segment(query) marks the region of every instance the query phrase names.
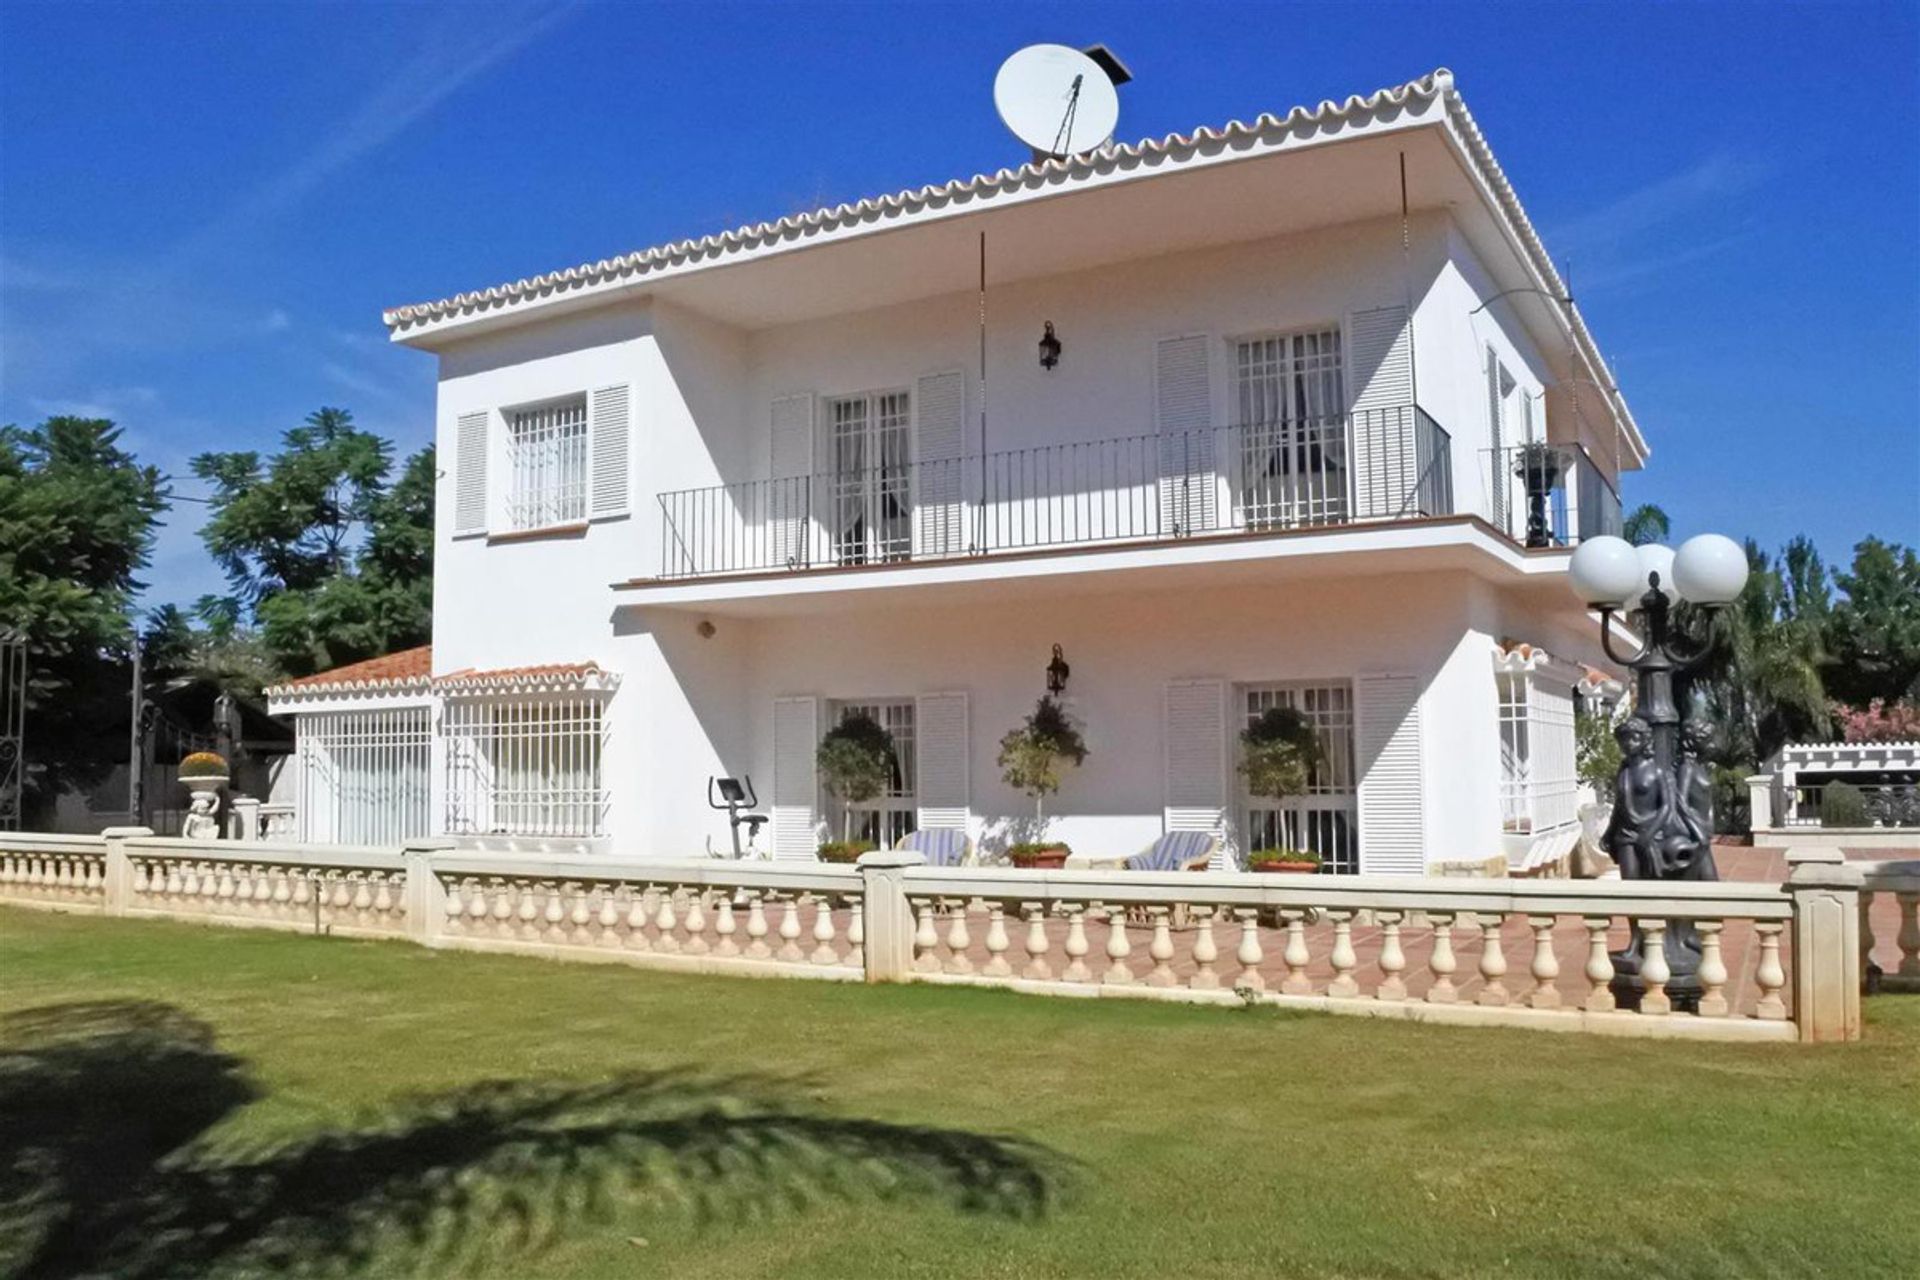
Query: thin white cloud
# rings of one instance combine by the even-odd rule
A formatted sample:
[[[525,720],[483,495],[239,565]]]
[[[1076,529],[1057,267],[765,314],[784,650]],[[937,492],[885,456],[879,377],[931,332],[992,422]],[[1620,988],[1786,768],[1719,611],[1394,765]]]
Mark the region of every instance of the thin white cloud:
[[[1736,198],[1758,187],[1768,175],[1768,165],[1722,152],[1711,155],[1688,169],[1646,185],[1592,211],[1551,229],[1546,241],[1558,251],[1586,249],[1603,250],[1641,234],[1694,216],[1703,206]]]
[[[284,332],[291,327],[292,321],[288,312],[280,308],[272,308],[261,321],[261,328],[263,332],[272,333]]]

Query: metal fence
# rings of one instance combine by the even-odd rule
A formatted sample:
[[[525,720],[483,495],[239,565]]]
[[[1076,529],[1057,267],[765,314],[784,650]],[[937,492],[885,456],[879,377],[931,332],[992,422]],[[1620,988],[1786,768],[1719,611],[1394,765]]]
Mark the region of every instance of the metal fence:
[[[1424,411],[1409,405],[1346,414],[1057,444],[946,460],[925,460],[661,493],[663,578],[888,563],[1033,549],[1325,526],[1451,514],[1454,510],[1450,436]]]

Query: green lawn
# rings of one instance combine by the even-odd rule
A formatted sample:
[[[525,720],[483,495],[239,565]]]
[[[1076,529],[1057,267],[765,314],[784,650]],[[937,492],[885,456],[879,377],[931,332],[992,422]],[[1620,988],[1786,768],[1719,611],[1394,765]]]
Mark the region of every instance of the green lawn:
[[[211,928],[0,910],[0,1272],[25,1276],[323,1273],[516,1276],[1677,1276],[1915,1275],[1920,1249],[1920,998],[1874,998],[1864,1045],[1827,1048],[1667,1044],[1110,1001],[1062,1001],[983,991],[692,977]]]

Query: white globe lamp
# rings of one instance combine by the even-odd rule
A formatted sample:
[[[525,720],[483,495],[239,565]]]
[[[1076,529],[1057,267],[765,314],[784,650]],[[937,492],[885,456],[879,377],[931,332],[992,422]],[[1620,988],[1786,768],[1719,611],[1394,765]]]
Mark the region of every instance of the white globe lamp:
[[[1597,606],[1612,606],[1626,598],[1644,591],[1646,583],[1635,548],[1623,539],[1610,536],[1599,536],[1580,542],[1570,559],[1568,568],[1571,587],[1582,602]]]
[[[1674,583],[1684,600],[1705,605],[1724,605],[1739,597],[1749,575],[1749,566],[1746,554],[1739,544],[1724,535],[1709,533],[1695,536],[1684,542],[1673,558],[1672,575]]]
[[[1670,606],[1681,600],[1681,593],[1675,582],[1674,571],[1675,551],[1663,544],[1649,544],[1635,548],[1638,561],[1638,581],[1635,589],[1622,599],[1622,606],[1629,609],[1637,608],[1640,599],[1649,588],[1652,576],[1658,574],[1659,588]]]

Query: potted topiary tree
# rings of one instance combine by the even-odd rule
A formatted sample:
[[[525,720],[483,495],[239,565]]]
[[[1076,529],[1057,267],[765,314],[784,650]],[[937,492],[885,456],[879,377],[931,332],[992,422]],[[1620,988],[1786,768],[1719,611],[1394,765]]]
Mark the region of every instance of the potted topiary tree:
[[[1035,800],[1035,810],[1031,832],[1008,848],[1008,859],[1016,866],[1026,868],[1062,868],[1070,852],[1067,844],[1044,840],[1047,822],[1043,798],[1059,790],[1063,764],[1082,765],[1088,753],[1084,740],[1058,701],[1051,694],[1042,696],[1023,724],[1001,738],[998,760],[1006,783]]]
[[[215,752],[193,752],[183,758],[178,769],[178,779],[189,790],[191,797],[188,813],[182,823],[182,836],[195,839],[216,839],[219,832],[218,812],[221,792],[229,782],[230,774],[227,761]]]
[[[871,841],[853,839],[850,819],[853,806],[881,796],[892,781],[897,759],[893,736],[870,715],[856,712],[844,716],[823,738],[816,752],[816,764],[824,789],[842,803],[842,839],[821,844],[817,855],[825,862],[851,862],[875,847]]]
[[[1552,537],[1547,518],[1547,503],[1551,493],[1563,475],[1564,461],[1558,448],[1543,441],[1529,441],[1519,448],[1514,474],[1523,480],[1528,502],[1528,525],[1526,543],[1527,547],[1543,547],[1551,545]]]
[[[1318,732],[1309,717],[1295,707],[1278,706],[1269,708],[1241,732],[1241,760],[1237,766],[1251,795],[1278,801],[1306,790],[1314,768],[1325,760]],[[1308,873],[1319,871],[1322,861],[1317,852],[1268,847],[1252,851],[1247,858],[1250,870]]]

